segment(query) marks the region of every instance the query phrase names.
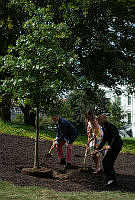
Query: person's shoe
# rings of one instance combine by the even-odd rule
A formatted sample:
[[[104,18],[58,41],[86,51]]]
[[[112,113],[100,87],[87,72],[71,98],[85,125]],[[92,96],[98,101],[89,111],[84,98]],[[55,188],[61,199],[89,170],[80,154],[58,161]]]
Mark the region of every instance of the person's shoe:
[[[106,185],[107,187],[116,186],[117,186],[117,184],[116,180],[109,180]]]
[[[65,158],[61,158],[60,163],[62,165],[66,165],[66,163]]]
[[[71,163],[67,163],[66,162],[65,169],[72,169],[72,167]]]

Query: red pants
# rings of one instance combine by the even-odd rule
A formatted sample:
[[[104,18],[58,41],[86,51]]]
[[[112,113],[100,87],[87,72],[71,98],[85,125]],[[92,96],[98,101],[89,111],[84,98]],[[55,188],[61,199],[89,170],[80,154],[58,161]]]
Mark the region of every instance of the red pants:
[[[66,161],[67,163],[71,163],[72,157],[72,146],[74,145],[70,144],[67,144],[63,139],[63,141],[56,145],[56,149],[58,157],[58,159],[64,158],[63,148],[62,150],[62,148],[65,143],[66,145]]]

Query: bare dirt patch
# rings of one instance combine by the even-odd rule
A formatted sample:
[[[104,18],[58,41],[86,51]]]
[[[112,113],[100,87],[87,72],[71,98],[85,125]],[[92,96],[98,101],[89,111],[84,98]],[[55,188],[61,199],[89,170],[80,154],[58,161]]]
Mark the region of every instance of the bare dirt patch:
[[[76,191],[81,192],[93,190],[98,191],[115,190],[119,190],[123,192],[131,192],[135,193],[135,154],[126,154],[120,153],[115,163],[115,168],[118,184],[118,186],[114,188],[105,188],[105,177],[102,169],[98,174],[92,174],[93,161],[89,155],[87,158],[86,163],[86,167],[83,171],[82,167],[84,156],[85,151],[85,147],[79,146],[73,146],[73,157],[72,162],[73,168],[65,171],[63,166],[59,164],[59,160],[57,159],[56,150],[54,149],[51,157],[47,157],[47,154],[52,143],[49,141],[43,140],[39,141],[39,154],[40,176],[38,175],[34,176],[29,174],[25,174],[21,173],[23,168],[28,169],[33,168],[34,158],[34,140],[29,138],[20,137],[0,134],[0,179],[6,181],[11,182],[15,185],[24,186],[36,186],[45,187],[53,189],[57,191]],[[49,175],[47,176],[43,174],[46,171]]]

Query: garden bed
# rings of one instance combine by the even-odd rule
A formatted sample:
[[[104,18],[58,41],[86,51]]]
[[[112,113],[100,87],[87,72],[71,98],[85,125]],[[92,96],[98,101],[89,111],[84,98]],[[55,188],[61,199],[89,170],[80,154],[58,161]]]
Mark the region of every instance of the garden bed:
[[[53,189],[57,191],[79,191],[79,192],[95,190],[95,191],[116,190],[120,190],[124,192],[135,192],[135,154],[126,154],[120,153],[115,163],[115,168],[118,184],[118,188],[105,188],[105,177],[102,169],[97,175],[93,174],[91,168],[94,166],[93,161],[90,156],[87,157],[86,164],[86,168],[82,171],[82,167],[85,151],[85,147],[79,146],[74,146],[73,151],[72,162],[73,168],[68,170],[64,171],[64,166],[60,165],[56,153],[55,148],[52,153],[52,157],[48,157],[46,156],[48,152],[51,145],[51,141],[43,140],[39,140],[39,165],[40,167],[39,172],[40,176],[27,173],[20,173],[25,169],[32,169],[34,161],[34,140],[29,138],[0,134],[0,179],[6,181],[11,182],[15,185],[24,186],[36,186],[45,187]],[[48,175],[45,175],[45,172],[48,172]],[[65,153],[65,147],[64,150]]]

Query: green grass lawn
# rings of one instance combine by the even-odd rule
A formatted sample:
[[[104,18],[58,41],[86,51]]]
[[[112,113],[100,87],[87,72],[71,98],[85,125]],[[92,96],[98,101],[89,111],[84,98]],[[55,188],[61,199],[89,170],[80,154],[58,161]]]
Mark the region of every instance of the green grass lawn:
[[[97,199],[104,200],[135,200],[135,194],[129,193],[123,193],[120,191],[109,192],[109,191],[96,192],[92,191],[79,193],[77,192],[56,192],[56,191],[45,188],[35,187],[26,187],[14,186],[13,184],[0,180],[0,200],[51,200],[85,200],[99,200]],[[35,130],[34,128],[29,126],[19,125],[8,123],[4,123],[0,121],[0,132],[6,134],[14,135],[32,138],[35,138]],[[122,152],[135,153],[135,138],[122,138],[124,143],[123,147]],[[55,138],[55,132],[51,131],[40,130],[40,133],[39,138],[42,139],[46,139],[51,140]],[[86,145],[87,140],[87,136],[83,135],[85,136],[79,135],[75,144],[78,145]]]
[[[15,186],[12,184],[2,181],[0,181],[0,199],[3,200],[100,200],[98,199],[103,200],[135,200],[135,194],[129,193],[123,193],[119,191],[109,192],[91,192],[93,191],[83,193],[77,192],[56,192],[56,191],[45,188],[35,187],[25,187]]]
[[[21,125],[10,123],[3,123],[1,120],[0,123],[0,132],[6,134],[14,135],[18,136],[22,136],[32,138],[34,139],[35,138],[35,134],[36,132],[34,128],[30,126]],[[122,138],[123,142],[123,145],[122,152],[129,153],[135,153],[135,138]],[[46,130],[40,130],[39,133],[39,139],[43,139],[52,140],[55,138],[55,134],[57,134],[53,131]],[[77,139],[74,143],[76,145],[86,145],[87,141],[87,135],[79,135]]]

